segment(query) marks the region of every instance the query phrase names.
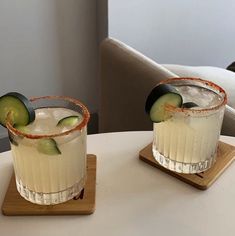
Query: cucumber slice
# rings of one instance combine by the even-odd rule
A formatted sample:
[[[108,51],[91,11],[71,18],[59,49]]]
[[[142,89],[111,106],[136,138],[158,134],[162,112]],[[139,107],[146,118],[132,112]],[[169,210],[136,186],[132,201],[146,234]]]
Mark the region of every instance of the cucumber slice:
[[[59,149],[55,140],[51,138],[46,138],[38,140],[37,146],[37,150],[41,153],[48,155],[57,155],[61,154],[61,151]]]
[[[78,116],[67,116],[69,117],[62,118],[62,119],[58,121],[57,126],[73,126],[77,124],[80,119],[80,117]]]
[[[21,94],[14,92],[10,92],[12,93],[8,93],[0,98],[0,124],[2,124],[5,128],[6,124],[6,119],[9,112],[11,112],[11,117],[13,125],[22,125],[24,126],[28,124],[33,121],[34,121],[35,117],[35,112],[31,104],[27,98]]]
[[[166,84],[160,84],[153,89],[149,95],[146,101],[145,107],[145,111],[150,115],[150,119],[154,122],[157,123],[163,121],[164,121],[170,118],[170,114],[166,111],[165,107],[166,105],[170,105],[176,107],[181,107],[183,101],[182,97],[174,87],[170,85]]]
[[[182,104],[182,108],[189,108],[198,107],[198,105],[196,103],[192,102],[187,102]]]

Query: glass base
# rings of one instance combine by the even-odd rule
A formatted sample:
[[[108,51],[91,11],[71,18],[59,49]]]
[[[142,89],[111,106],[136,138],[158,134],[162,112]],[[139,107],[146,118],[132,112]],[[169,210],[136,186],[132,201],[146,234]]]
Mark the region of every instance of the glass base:
[[[216,154],[211,157],[211,158],[201,162],[195,163],[184,163],[173,160],[166,157],[153,148],[152,151],[155,159],[159,164],[167,169],[180,173],[189,174],[193,174],[203,172],[210,168],[214,163],[216,159]]]
[[[22,184],[22,182],[16,179],[16,183],[17,189],[21,196],[27,200],[33,203],[41,205],[53,205],[65,202],[72,199],[76,196],[81,192],[85,185],[86,179],[86,177],[85,177],[79,182],[68,188],[62,191],[50,193],[46,193],[36,192],[30,190]]]

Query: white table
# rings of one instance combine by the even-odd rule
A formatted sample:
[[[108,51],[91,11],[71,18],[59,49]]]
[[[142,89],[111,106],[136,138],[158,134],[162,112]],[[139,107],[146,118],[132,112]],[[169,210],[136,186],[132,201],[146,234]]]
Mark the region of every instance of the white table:
[[[30,235],[51,236],[69,235],[124,236],[122,235],[135,236],[154,235],[205,236],[209,235],[218,236],[224,235],[229,236],[235,235],[235,164],[232,164],[222,176],[206,191],[200,191],[152,167],[138,159],[138,151],[151,142],[152,136],[152,132],[124,132],[122,133],[112,133],[93,135],[88,136],[88,152],[96,154],[98,158],[97,175],[96,210],[94,214],[87,216],[49,216],[7,217],[0,214],[0,235],[7,236],[11,236],[15,235],[20,236]],[[0,153],[0,203],[1,205],[12,173],[12,162],[10,152]],[[222,141],[235,145],[235,137],[221,137]]]

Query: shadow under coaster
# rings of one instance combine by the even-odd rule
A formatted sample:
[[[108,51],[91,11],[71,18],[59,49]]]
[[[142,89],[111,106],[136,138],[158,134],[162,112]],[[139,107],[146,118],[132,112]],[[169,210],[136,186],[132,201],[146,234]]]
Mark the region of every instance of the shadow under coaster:
[[[13,172],[13,174],[8,187],[2,206],[2,213],[7,216],[26,215],[83,215],[92,214],[95,210],[95,201],[96,179],[96,156],[92,154],[87,154],[87,180],[85,186],[80,195],[71,200],[64,203],[59,204],[55,205],[42,205],[34,204],[28,201],[21,197],[16,188],[15,177]]]
[[[231,145],[224,143],[220,141],[218,147],[216,162],[214,164],[211,168],[201,173],[193,174],[183,174],[172,171],[167,169],[159,164],[158,163],[153,156],[152,151],[152,144],[150,144],[144,148],[139,152],[139,159],[167,173],[168,174],[177,178],[184,182],[185,182],[201,190],[205,190],[209,188],[233,161],[235,156],[235,147]]]

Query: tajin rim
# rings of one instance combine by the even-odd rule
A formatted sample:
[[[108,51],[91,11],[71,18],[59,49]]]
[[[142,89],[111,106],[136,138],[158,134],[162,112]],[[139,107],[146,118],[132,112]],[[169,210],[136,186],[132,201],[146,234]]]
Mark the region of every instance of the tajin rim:
[[[30,102],[34,102],[38,100],[44,99],[59,100],[63,100],[68,101],[78,106],[82,109],[83,114],[83,120],[76,126],[64,132],[52,134],[33,134],[25,133],[13,127],[9,120],[10,120],[8,116],[6,126],[9,131],[12,132],[17,135],[32,139],[50,138],[57,137],[67,135],[74,131],[79,131],[83,129],[88,123],[90,118],[90,114],[87,108],[82,102],[77,99],[66,96],[42,96],[40,97],[34,97],[30,98]]]
[[[215,106],[208,108],[196,109],[198,108],[192,109],[188,108],[176,107],[169,105],[166,106],[166,110],[168,111],[181,112],[196,113],[200,113],[214,111],[218,110],[221,107],[226,105],[227,103],[227,95],[224,89],[218,85],[208,80],[200,79],[202,78],[183,77],[179,77],[177,78],[170,78],[162,81],[157,84],[157,85],[162,84],[170,84],[170,82],[179,81],[194,81],[199,82],[203,84],[208,88],[209,87],[213,88],[217,93],[218,95],[222,94],[223,101],[221,101],[221,103]]]

